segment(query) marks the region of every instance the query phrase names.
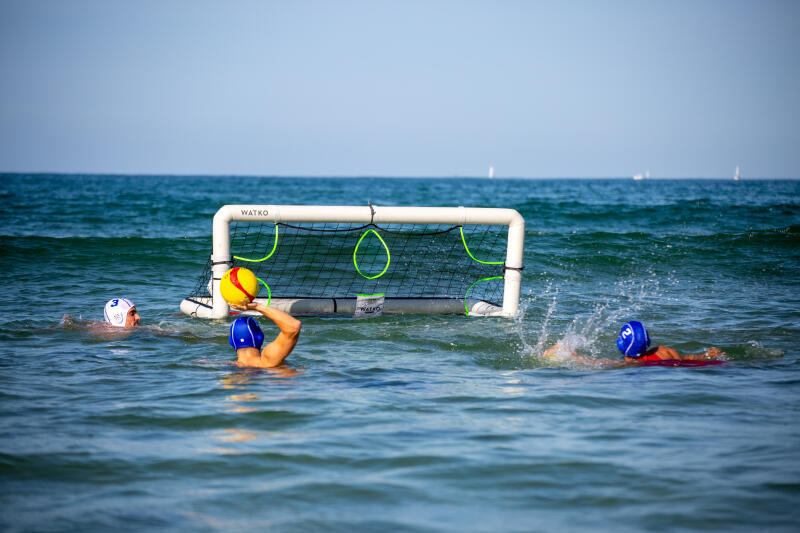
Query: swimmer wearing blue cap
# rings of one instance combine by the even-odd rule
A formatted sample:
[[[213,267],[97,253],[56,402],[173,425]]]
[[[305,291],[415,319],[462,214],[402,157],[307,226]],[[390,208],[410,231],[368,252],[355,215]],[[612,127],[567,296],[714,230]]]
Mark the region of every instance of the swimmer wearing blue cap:
[[[675,349],[665,346],[658,346],[650,348],[651,341],[646,328],[640,321],[630,321],[622,326],[617,342],[617,346],[626,362],[642,362],[668,360],[691,361],[716,359],[727,354],[716,348],[711,348],[701,354],[680,355]]]
[[[640,321],[629,321],[622,326],[617,342],[617,347],[622,354],[625,363],[638,363],[668,360],[688,361],[709,360],[717,360],[726,355],[723,351],[717,348],[710,348],[703,353],[699,354],[681,355],[671,347],[661,346],[650,348],[651,342],[648,331]],[[620,361],[590,359],[583,357],[557,343],[543,353],[543,357],[550,359],[559,359],[565,356],[591,363],[618,364]]]
[[[254,310],[273,321],[280,331],[276,339],[262,348],[264,334],[256,320],[250,316],[237,318],[230,326],[229,344],[237,351],[237,365],[244,367],[271,368],[281,365],[286,358],[292,351],[298,340],[301,328],[301,322],[284,312],[255,302],[250,302],[245,305],[230,304],[232,308],[241,311]]]

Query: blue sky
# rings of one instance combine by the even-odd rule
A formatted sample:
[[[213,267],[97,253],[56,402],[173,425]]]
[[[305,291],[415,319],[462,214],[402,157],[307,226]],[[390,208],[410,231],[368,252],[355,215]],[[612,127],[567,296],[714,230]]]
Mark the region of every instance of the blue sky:
[[[737,164],[745,177],[800,177],[800,1],[715,1],[415,2],[218,1],[0,0],[0,171],[317,176],[485,176],[491,164],[497,177],[590,177],[627,176],[648,170],[653,177],[731,177]]]

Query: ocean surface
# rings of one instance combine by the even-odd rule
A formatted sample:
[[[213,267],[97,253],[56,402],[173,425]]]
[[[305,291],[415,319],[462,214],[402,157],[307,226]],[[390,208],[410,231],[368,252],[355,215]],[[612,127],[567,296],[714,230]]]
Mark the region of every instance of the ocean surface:
[[[0,174],[0,250],[5,278],[0,306],[0,531],[397,531],[401,532],[660,531],[798,531],[800,508],[800,181],[664,180],[341,179]],[[513,319],[391,314],[369,320],[305,315],[299,345],[281,369],[260,371],[233,367],[226,322],[183,317],[177,306],[196,284],[211,250],[211,219],[225,203],[379,205],[514,207],[526,218],[526,235],[520,315]],[[558,341],[593,360],[618,358],[615,342],[620,325],[631,318],[646,323],[654,342],[691,354],[715,345],[728,353],[728,363],[706,367],[624,367],[541,359],[542,351]],[[142,318],[141,328],[127,337],[107,338],[95,331],[106,301],[119,295],[133,299]]]

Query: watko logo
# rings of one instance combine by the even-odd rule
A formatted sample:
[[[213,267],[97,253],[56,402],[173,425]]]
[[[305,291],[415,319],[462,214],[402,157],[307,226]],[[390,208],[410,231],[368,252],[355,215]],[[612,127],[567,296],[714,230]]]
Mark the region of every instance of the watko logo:
[[[256,216],[265,217],[269,216],[269,211],[265,209],[241,209],[240,211],[242,216]]]

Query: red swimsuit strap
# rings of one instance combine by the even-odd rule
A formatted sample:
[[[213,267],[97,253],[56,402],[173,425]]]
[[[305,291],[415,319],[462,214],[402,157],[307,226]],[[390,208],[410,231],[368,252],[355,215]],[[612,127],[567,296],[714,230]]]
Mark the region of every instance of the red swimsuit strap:
[[[638,358],[638,360],[643,361],[658,361],[662,360],[655,352],[654,353],[643,355],[642,357]]]

